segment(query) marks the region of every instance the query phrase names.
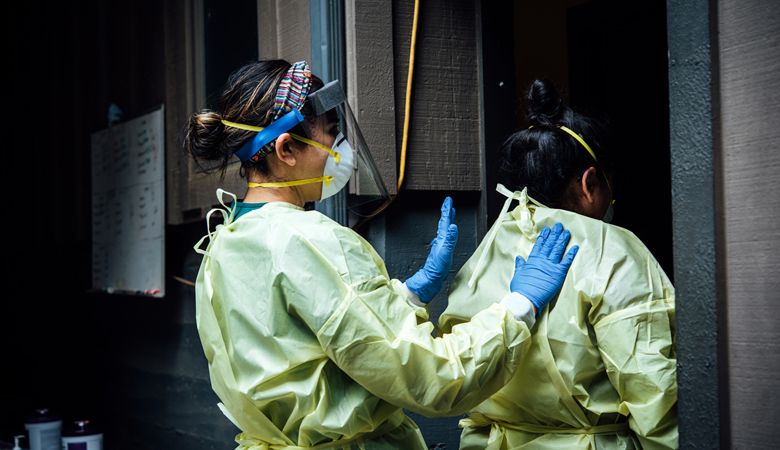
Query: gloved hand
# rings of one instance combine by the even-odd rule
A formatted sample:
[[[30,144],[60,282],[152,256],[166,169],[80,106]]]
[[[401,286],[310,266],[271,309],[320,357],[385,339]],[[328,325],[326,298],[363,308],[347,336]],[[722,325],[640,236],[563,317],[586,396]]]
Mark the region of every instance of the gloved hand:
[[[532,302],[536,309],[537,316],[560,290],[579,247],[575,245],[561,258],[570,238],[570,232],[564,229],[560,223],[556,223],[551,230],[545,226],[536,241],[527,261],[520,256],[515,258],[515,271],[510,284],[510,291],[519,293]]]
[[[455,218],[455,209],[452,205],[453,201],[450,197],[446,197],[442,205],[436,238],[432,242],[430,252],[423,267],[405,282],[408,289],[417,295],[419,299],[425,303],[430,302],[442,287],[452,265],[453,253],[458,237],[458,226],[453,223]]]

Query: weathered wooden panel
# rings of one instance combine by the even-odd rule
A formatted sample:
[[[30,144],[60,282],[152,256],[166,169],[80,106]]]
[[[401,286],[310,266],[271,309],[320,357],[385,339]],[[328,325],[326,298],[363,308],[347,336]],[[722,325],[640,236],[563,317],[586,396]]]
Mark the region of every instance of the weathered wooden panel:
[[[347,0],[345,4],[345,25],[347,88],[349,102],[358,121],[367,144],[370,149],[389,192],[396,193],[396,112],[394,108],[393,87],[393,16],[391,3],[380,0],[363,1]]]
[[[780,183],[780,25],[780,9],[774,0],[737,1],[719,0],[719,27],[724,218],[725,226],[729,356],[729,377],[732,448],[776,448],[775,420],[780,414],[780,328],[777,323],[780,313],[780,197],[777,190]]]
[[[456,2],[441,0],[421,1],[416,48],[411,113],[405,187],[409,189],[438,190],[480,190],[481,149],[479,139],[479,96],[476,29],[476,2]],[[393,5],[393,30],[397,147],[400,154],[414,1],[410,0],[394,0]]]
[[[277,29],[278,27],[276,13],[277,1],[257,0],[258,26],[258,53],[259,59],[272,59],[278,57]]]
[[[290,63],[301,60],[311,60],[311,33],[309,7],[309,0],[277,0],[277,41],[279,58],[287,59]]]
[[[258,5],[258,25],[259,55],[260,59],[273,59],[278,58],[285,59],[292,63],[299,60],[311,60],[311,33],[309,9],[309,0],[279,0],[267,1],[259,0]]]

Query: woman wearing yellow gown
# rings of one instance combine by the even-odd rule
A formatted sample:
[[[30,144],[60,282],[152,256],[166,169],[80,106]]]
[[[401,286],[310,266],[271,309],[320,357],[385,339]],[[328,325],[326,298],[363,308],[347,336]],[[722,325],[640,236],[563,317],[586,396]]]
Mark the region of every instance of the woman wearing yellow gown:
[[[531,86],[527,100],[530,127],[513,134],[503,145],[499,192],[508,197],[504,210],[470,260],[460,270],[450,292],[449,305],[440,320],[445,333],[478,314],[512,277],[509,266],[516,255],[527,255],[542,229],[560,221],[582,247],[556,300],[542,314],[532,330],[531,348],[523,355],[510,382],[489,399],[470,411],[468,418],[462,421],[461,449],[656,449],[677,447],[675,326],[674,287],[647,248],[629,231],[605,222],[611,214],[612,192],[603,166],[607,159],[598,123],[565,107],[551,83],[537,80]],[[513,200],[520,204],[510,210]]]

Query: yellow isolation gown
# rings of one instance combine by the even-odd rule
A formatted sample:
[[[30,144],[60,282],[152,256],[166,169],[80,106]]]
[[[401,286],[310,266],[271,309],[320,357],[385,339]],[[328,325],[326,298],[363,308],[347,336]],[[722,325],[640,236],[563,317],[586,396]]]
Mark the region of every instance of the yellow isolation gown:
[[[652,255],[634,234],[622,228],[567,211],[543,207],[529,198],[526,192],[510,192],[500,185],[499,192],[509,197],[502,213],[476,252],[457,275],[450,293],[449,304],[439,321],[444,332],[453,330],[491,305],[510,280],[515,254],[527,257],[541,229],[559,222],[572,233],[571,242],[580,248],[559,295],[541,315],[532,330],[532,347],[521,356],[517,370],[509,383],[490,398],[469,412],[469,418],[462,420],[461,449],[648,449],[677,448],[675,325],[674,288]],[[521,203],[511,211],[507,210],[513,198]]]
[[[363,238],[316,211],[306,211],[289,203],[272,202],[233,221],[233,211],[220,200],[224,207],[209,212],[223,214],[224,222],[195,246],[204,255],[196,283],[197,325],[208,364],[213,388],[221,401],[220,408],[243,432],[236,437],[240,450],[329,449],[427,449],[417,426],[403,413],[402,407],[427,416],[463,414],[505,385],[531,338],[527,323],[516,319],[504,305],[481,302],[485,308],[466,323],[453,327],[450,334],[435,338],[425,309],[409,305],[404,284],[389,278],[382,260]],[[508,291],[506,282],[499,299]],[[206,250],[201,246],[210,237]]]

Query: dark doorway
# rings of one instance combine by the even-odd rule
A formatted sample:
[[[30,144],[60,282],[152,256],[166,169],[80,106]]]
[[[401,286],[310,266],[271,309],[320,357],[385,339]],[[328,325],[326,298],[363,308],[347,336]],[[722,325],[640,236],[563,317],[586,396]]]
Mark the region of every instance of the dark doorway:
[[[495,171],[498,148],[507,136],[524,125],[522,97],[534,78],[552,79],[575,110],[607,120],[612,134],[610,149],[614,162],[614,189],[616,197],[614,224],[631,230],[645,243],[671,278],[673,274],[672,257],[671,172],[670,168],[666,10],[664,1],[624,2],[613,0],[559,0],[543,2],[518,0],[483,4],[483,49],[485,84],[487,207],[489,224],[496,219],[501,201],[494,200]],[[508,112],[494,120],[496,109]],[[515,72],[512,80],[507,79],[507,70]],[[514,95],[514,103],[507,100],[510,90]]]
[[[225,82],[233,71],[246,64],[258,60],[257,2],[247,0],[228,2],[222,2],[214,0],[205,0],[203,6],[205,85],[206,102],[208,107],[213,109],[217,107],[217,103]]]
[[[623,2],[612,0],[599,0],[569,8],[567,16],[570,103],[578,110],[604,116],[609,122],[612,133],[611,156],[614,162],[614,186],[616,198],[614,223],[633,231],[648,247],[671,279],[672,275],[672,221],[669,128],[667,43],[665,3],[661,1]]]

